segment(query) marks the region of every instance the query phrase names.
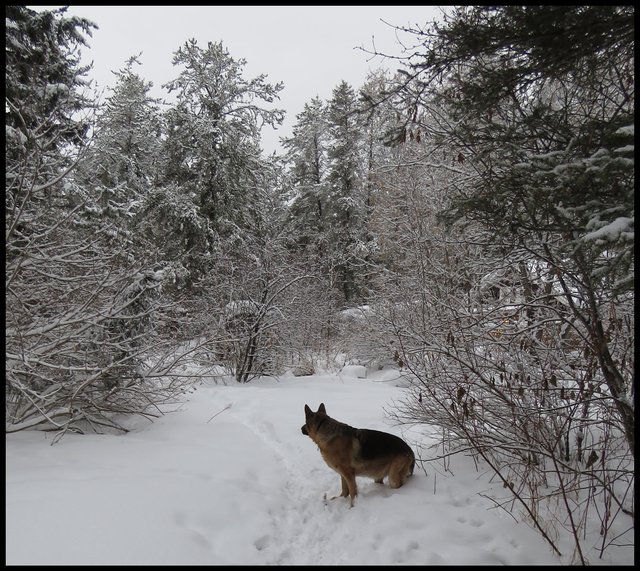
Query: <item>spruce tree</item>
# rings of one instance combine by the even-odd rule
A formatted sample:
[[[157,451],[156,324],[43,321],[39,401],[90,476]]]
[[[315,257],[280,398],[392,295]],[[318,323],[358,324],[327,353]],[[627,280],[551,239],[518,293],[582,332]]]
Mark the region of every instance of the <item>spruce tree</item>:
[[[175,93],[178,102],[166,113],[167,135],[165,147],[165,182],[177,184],[186,196],[191,196],[202,215],[206,217],[218,232],[231,233],[235,224],[242,224],[243,217],[251,215],[244,207],[262,166],[259,143],[261,126],[278,126],[283,120],[283,111],[269,107],[279,96],[283,84],[269,84],[264,74],[249,80],[242,77],[245,60],[233,58],[222,44],[210,42],[202,49],[194,39],[188,41],[175,52],[173,62],[175,66],[183,66],[179,76],[165,85],[170,93]]]
[[[17,140],[27,142],[29,147],[37,146],[43,152],[62,148],[68,144],[76,145],[82,142],[90,124],[81,114],[91,103],[82,90],[87,84],[85,77],[88,68],[80,66],[79,48],[87,45],[86,39],[97,26],[86,19],[74,17],[65,17],[66,8],[50,11],[35,12],[24,6],[6,6],[6,118],[8,141],[8,159],[13,157],[16,150],[12,143]],[[46,133],[38,131],[44,118],[48,118],[49,128]]]
[[[326,219],[327,198],[325,184],[327,165],[328,128],[327,121],[327,108],[320,98],[316,97],[304,105],[303,111],[296,116],[297,121],[293,128],[293,133],[291,137],[283,140],[283,145],[286,151],[285,159],[290,166],[289,177],[291,188],[290,202],[291,234],[296,246],[307,249],[307,254],[317,256]]]
[[[74,188],[79,195],[75,200],[83,200],[90,195],[94,206],[92,210],[85,210],[85,218],[82,223],[93,226],[97,219],[102,231],[114,238],[127,249],[129,256],[136,250],[136,256],[152,257],[159,244],[153,244],[143,240],[140,224],[146,223],[139,215],[159,179],[159,159],[161,147],[161,122],[159,101],[149,95],[152,85],[134,72],[134,65],[140,65],[137,56],[132,56],[124,68],[114,73],[117,82],[102,106],[94,128],[94,134],[90,146],[73,175]]]
[[[366,274],[371,252],[372,241],[367,232],[368,211],[365,198],[363,156],[362,152],[363,128],[356,95],[352,87],[348,83],[343,81],[334,89],[328,105],[328,127],[330,138],[326,184],[326,227],[328,258],[337,277],[337,285],[347,303],[352,303],[365,298],[367,294]]]

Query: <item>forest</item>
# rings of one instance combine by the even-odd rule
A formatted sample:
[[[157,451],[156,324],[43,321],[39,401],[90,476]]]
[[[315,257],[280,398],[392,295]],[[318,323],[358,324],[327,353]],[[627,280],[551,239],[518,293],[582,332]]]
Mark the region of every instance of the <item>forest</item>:
[[[397,72],[373,71],[363,85],[336,84],[328,101],[312,97],[297,116],[292,133],[282,139],[283,153],[267,156],[260,147],[260,129],[281,125],[286,111],[275,107],[284,85],[268,83],[267,76],[245,77],[244,64],[216,40],[202,46],[189,38],[174,51],[175,78],[163,86],[173,103],[153,98],[135,56],[124,63],[106,97],[97,100],[77,51],[89,47],[93,23],[58,10],[36,12],[22,6],[6,7],[5,277],[6,431],[47,430],[57,434],[127,430],[118,420],[128,415],[156,416],[196,380],[181,374],[181,365],[192,358],[240,384],[291,370],[302,377],[318,371],[338,352],[371,368],[394,364],[411,385],[392,415],[399,423],[436,425],[442,430],[440,456],[467,452],[488,467],[512,494],[510,509],[522,509],[553,550],[559,528],[574,536],[577,562],[581,562],[581,531],[588,512],[599,514],[601,551],[617,543],[612,523],[634,526],[634,6],[468,6],[451,8],[441,22],[422,29],[405,29],[416,45]],[[540,518],[542,504],[555,516],[554,522]]]

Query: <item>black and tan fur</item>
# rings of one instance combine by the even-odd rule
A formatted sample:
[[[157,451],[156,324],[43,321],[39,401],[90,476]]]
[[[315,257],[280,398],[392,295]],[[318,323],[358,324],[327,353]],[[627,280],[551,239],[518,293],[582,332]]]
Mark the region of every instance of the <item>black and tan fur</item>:
[[[351,508],[357,493],[356,476],[372,477],[377,483],[383,483],[383,479],[388,476],[388,483],[391,488],[400,488],[413,472],[415,461],[414,453],[407,443],[397,436],[381,431],[355,428],[335,420],[327,415],[323,402],[315,413],[305,404],[306,423],[301,428],[303,434],[308,435],[317,445],[327,465],[340,474],[342,487],[341,494],[335,497],[350,497]]]

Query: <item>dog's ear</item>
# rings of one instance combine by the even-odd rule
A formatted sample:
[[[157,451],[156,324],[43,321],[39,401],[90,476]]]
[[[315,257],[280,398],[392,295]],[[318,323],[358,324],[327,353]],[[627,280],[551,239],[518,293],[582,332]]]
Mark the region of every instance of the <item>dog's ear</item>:
[[[324,403],[321,403],[317,412],[318,413],[326,414],[326,409]]]
[[[312,414],[312,411],[306,403],[304,408],[305,412],[305,415],[308,416]]]

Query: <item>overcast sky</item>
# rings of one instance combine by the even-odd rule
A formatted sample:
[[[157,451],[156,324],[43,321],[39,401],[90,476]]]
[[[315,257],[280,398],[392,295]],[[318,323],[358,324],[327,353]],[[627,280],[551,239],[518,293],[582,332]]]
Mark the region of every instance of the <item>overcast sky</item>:
[[[142,52],[137,74],[154,84],[153,96],[165,96],[160,86],[179,75],[171,62],[173,53],[190,38],[195,38],[203,49],[210,42],[222,42],[234,59],[247,59],[243,77],[249,79],[264,73],[270,83],[285,82],[278,106],[287,112],[285,123],[277,132],[268,127],[262,130],[263,145],[267,153],[277,149],[279,136],[289,136],[296,116],[315,95],[327,101],[335,86],[344,79],[356,89],[362,85],[369,70],[381,67],[398,68],[397,63],[370,56],[356,47],[372,48],[374,44],[378,51],[398,56],[402,55],[403,48],[399,41],[412,45],[410,35],[398,34],[392,26],[421,26],[439,17],[440,9],[434,6],[146,6],[70,6],[67,13],[87,18],[100,26],[89,39],[90,49],[83,49],[83,61],[93,61],[94,68],[90,75],[102,89],[113,84],[114,77],[111,71],[123,68],[127,59]],[[30,7],[38,9],[51,9],[55,6]]]

